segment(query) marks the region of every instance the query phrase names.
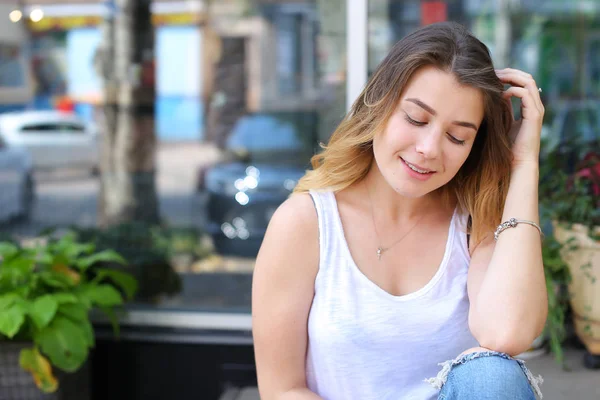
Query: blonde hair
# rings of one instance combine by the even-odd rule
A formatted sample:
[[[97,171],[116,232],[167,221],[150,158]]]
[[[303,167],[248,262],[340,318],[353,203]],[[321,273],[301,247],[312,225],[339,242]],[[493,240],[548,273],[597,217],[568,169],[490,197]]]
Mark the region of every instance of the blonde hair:
[[[460,212],[470,214],[472,222],[467,229],[477,244],[499,224],[508,189],[512,159],[511,143],[508,134],[512,124],[510,105],[502,98],[503,85],[497,76],[487,47],[459,24],[446,22],[426,26],[407,36],[396,44],[378,67],[344,119],[333,133],[327,145],[321,145],[323,151],[311,158],[312,167],[299,182],[294,192],[301,193],[310,190],[330,189],[338,192],[365,178],[374,159],[373,137],[384,128],[400,100],[401,95],[409,80],[416,70],[428,64],[453,74],[459,83],[480,89],[484,98],[485,110],[484,117],[469,156],[454,178],[439,190],[446,201],[457,200]]]

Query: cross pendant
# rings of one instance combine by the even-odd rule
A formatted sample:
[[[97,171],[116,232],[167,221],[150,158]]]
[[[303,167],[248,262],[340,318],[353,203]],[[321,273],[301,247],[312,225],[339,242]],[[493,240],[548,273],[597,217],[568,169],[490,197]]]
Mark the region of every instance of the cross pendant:
[[[377,255],[379,262],[381,259],[381,257],[384,250],[380,247],[377,250]]]

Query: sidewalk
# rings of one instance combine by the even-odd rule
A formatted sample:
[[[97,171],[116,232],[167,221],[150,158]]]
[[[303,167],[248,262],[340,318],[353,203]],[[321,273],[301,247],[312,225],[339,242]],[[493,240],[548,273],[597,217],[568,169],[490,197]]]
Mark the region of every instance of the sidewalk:
[[[567,365],[572,371],[563,371],[561,367],[556,363],[550,354],[547,354],[538,358],[527,361],[526,364],[530,369],[534,375],[542,375],[544,382],[541,387],[544,396],[544,400],[600,400],[600,370],[593,371],[583,367],[583,357],[584,351],[568,347],[565,351],[565,359]]]

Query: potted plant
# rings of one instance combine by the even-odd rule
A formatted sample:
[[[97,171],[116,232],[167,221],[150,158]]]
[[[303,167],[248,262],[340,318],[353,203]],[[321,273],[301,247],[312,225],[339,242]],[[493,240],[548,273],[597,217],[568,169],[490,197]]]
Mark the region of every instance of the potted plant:
[[[148,303],[156,303],[164,296],[171,296],[180,292],[182,288],[181,278],[174,268],[171,257],[172,247],[165,228],[161,226],[137,221],[116,225],[105,229],[72,227],[75,232],[87,242],[95,244],[98,249],[114,249],[128,261],[127,268],[136,278],[139,283],[140,289],[136,294],[136,301]],[[102,267],[119,270],[124,268],[109,260],[101,263]]]
[[[57,375],[75,372],[86,362],[90,350],[94,345],[94,333],[89,315],[91,310],[97,308],[109,314],[116,333],[118,328],[114,312],[116,307],[122,305],[125,297],[131,299],[137,288],[137,281],[126,272],[94,267],[95,263],[107,261],[125,264],[125,260],[112,250],[96,251],[94,243],[81,243],[73,233],[67,233],[58,238],[49,237],[36,240],[28,245],[9,241],[0,242],[0,375],[14,377],[10,379],[0,379],[0,393],[31,393],[33,382],[42,393],[56,393],[59,385],[54,369],[60,370]],[[25,378],[27,370],[33,377]]]
[[[595,144],[586,143],[585,146],[571,143],[561,145],[554,155],[555,159],[551,173],[544,176],[541,193],[545,206],[549,211],[553,227],[553,233],[556,243],[547,246],[546,255],[554,257],[554,267],[564,280],[568,287],[567,297],[570,303],[575,331],[578,337],[584,344],[587,350],[583,363],[589,368],[600,368],[600,291],[595,282],[600,275],[600,152]],[[564,275],[563,267],[568,268],[569,276]]]
[[[562,258],[561,253],[562,246],[552,234],[547,234],[544,240],[542,251],[548,297],[548,316],[544,332],[542,336],[547,342],[551,351],[554,355],[556,362],[565,368],[564,359],[563,343],[567,336],[566,323],[566,318],[569,306],[568,285],[571,280],[569,268]]]

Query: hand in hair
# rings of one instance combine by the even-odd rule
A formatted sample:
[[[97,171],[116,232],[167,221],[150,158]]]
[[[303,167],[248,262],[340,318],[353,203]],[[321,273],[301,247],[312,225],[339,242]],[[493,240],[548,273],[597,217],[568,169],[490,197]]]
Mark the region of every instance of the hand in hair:
[[[503,83],[511,85],[504,93],[503,96],[509,103],[512,96],[516,97],[521,100],[521,119],[513,122],[513,127],[510,134],[513,142],[513,168],[517,167],[524,164],[530,164],[537,165],[539,161],[540,141],[544,112],[545,110],[541,100],[539,91],[535,81],[531,75],[527,73],[516,69],[506,68],[501,70],[496,70],[497,75]]]

